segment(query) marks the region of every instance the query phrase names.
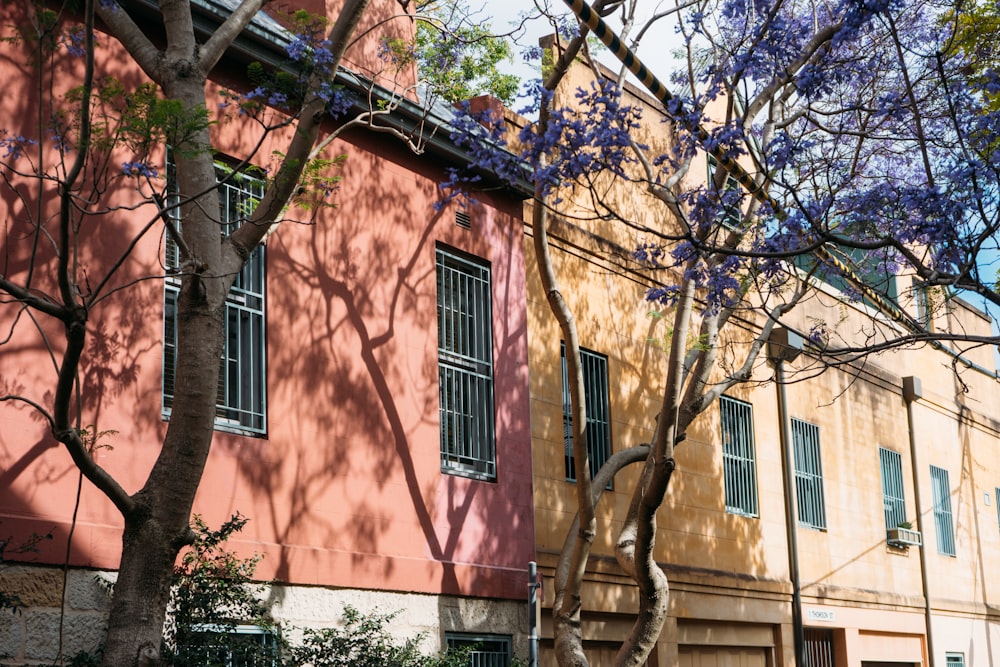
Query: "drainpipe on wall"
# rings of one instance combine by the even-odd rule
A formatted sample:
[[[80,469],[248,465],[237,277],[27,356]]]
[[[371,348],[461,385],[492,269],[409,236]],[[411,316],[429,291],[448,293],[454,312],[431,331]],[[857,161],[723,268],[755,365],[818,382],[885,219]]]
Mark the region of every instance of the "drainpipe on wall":
[[[538,639],[537,622],[538,618],[537,605],[537,590],[540,585],[537,581],[537,566],[535,561],[530,561],[528,565],[529,611],[529,652],[528,667],[538,667]]]
[[[923,507],[919,479],[918,453],[913,416],[913,402],[922,398],[922,385],[919,378],[912,376],[902,377],[902,389],[907,411],[908,430],[911,459],[911,463],[917,519],[919,528],[924,536],[919,550],[922,584],[922,591],[925,602],[925,610],[926,638],[929,667],[935,667],[935,656],[933,648],[932,631],[932,616],[929,592],[929,575],[926,551],[926,540],[927,528],[923,522]]]
[[[804,635],[797,539],[797,518],[794,497],[794,464],[790,440],[784,371],[784,363],[796,359],[802,350],[802,339],[798,334],[782,327],[776,327],[771,333],[768,340],[768,360],[774,365],[778,403],[778,410],[780,425],[779,433],[782,456],[782,468],[784,487],[784,497],[790,578],[793,587],[792,598],[792,610],[794,653],[796,667],[804,667]]]

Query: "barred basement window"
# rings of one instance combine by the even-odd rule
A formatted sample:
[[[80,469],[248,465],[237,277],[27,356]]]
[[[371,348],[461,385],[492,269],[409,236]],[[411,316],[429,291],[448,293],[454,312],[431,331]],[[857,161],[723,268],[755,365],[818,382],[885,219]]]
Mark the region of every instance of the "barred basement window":
[[[265,255],[263,246],[258,246],[237,277],[227,297],[220,378],[217,392],[216,425],[219,429],[258,434],[266,434],[265,315]],[[176,320],[180,281],[171,271],[176,272],[181,262],[177,245],[167,234],[165,261],[168,273],[165,283],[165,304],[162,403],[163,416],[169,418],[174,397],[177,344]],[[245,221],[263,195],[264,181],[249,175],[232,173],[225,165],[217,164],[217,179],[227,181],[219,185],[220,212],[219,217],[223,236],[230,234]],[[172,191],[175,180],[173,163],[167,162],[168,187]],[[175,224],[180,227],[178,208],[171,208]],[[175,193],[167,204],[175,205],[177,201]]]
[[[948,471],[934,466],[930,466],[935,526],[938,552],[945,555],[956,556],[956,550],[953,521],[950,498],[950,487]]]
[[[800,524],[816,529],[825,530],[826,526],[821,459],[818,426],[793,418],[791,425],[795,464],[795,472],[798,520]]]
[[[587,422],[586,426],[590,473],[592,479],[611,455],[611,446],[608,379],[608,365],[606,356],[580,348],[583,376]],[[561,345],[562,393],[565,464],[566,480],[576,481],[572,436],[572,416],[570,392],[567,371],[565,344]]]
[[[906,520],[901,454],[892,450],[880,447],[879,451],[882,485],[886,531],[899,527]]]
[[[490,293],[490,268],[484,264],[438,247],[436,254],[439,377],[439,405],[442,471],[486,479],[495,479],[495,454],[491,300]]]
[[[277,639],[273,633],[256,625],[246,625],[224,626],[205,624],[195,626],[186,643],[177,647],[177,654],[171,663],[176,667],[278,667],[279,649]]]
[[[479,635],[460,633],[446,633],[446,645],[449,650],[464,648],[470,649],[468,667],[509,667],[512,659],[512,642],[510,636],[502,635]]]
[[[720,400],[725,496],[726,510],[731,513],[754,517],[758,516],[758,504],[753,429],[752,408],[750,404],[723,395]]]

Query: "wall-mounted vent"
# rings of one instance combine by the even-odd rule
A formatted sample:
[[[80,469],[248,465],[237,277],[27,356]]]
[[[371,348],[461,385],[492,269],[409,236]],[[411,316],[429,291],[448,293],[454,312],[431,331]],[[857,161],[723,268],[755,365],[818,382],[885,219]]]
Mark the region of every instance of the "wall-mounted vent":
[[[471,217],[469,213],[465,211],[456,211],[455,218],[456,225],[465,229],[471,229]]]

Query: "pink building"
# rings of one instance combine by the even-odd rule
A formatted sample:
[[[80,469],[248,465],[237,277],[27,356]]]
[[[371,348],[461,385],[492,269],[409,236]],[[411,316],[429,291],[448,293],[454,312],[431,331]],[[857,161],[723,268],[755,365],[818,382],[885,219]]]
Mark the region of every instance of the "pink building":
[[[328,154],[346,156],[334,208],[322,208],[304,225],[288,219],[258,251],[229,297],[229,320],[215,439],[194,510],[215,527],[238,511],[251,519],[233,546],[242,554],[264,554],[257,575],[282,582],[273,589],[275,620],[289,627],[332,625],[346,602],[363,609],[400,610],[404,633],[429,632],[428,650],[475,635],[522,654],[526,651],[526,565],[534,556],[522,206],[523,194],[497,187],[469,206],[436,207],[447,167],[463,163],[462,150],[450,143],[442,113],[405,98],[380,124],[410,130],[421,121],[422,155],[392,135],[359,126],[332,142]],[[121,518],[114,506],[85,480],[78,494],[79,475],[67,451],[54,440],[44,419],[23,401],[0,401],[0,536],[14,544],[51,531],[38,552],[12,557],[0,567],[0,588],[20,593],[26,608],[20,616],[0,616],[0,654],[18,662],[52,659],[51,625],[62,603],[61,564],[71,565],[64,613],[79,631],[68,635],[63,654],[92,649],[100,631],[85,629],[107,609],[91,570],[112,571],[119,565]],[[174,260],[160,224],[140,238],[91,319],[81,382],[81,424],[99,436],[96,458],[130,493],[140,486],[157,454],[171,409],[174,279],[163,276]],[[10,299],[0,305],[0,395],[21,395],[46,406],[57,375],[46,344],[60,345],[58,322],[29,320]],[[32,45],[3,43],[1,117],[9,135],[37,136],[53,96],[78,81],[80,62],[59,50],[42,86],[31,64]],[[35,207],[44,212],[52,193],[13,175],[0,194],[0,275],[19,283],[27,281]],[[98,216],[79,235],[81,280],[103,276],[151,217],[146,207]],[[263,19],[219,69],[218,85],[240,89],[246,61],[280,62],[283,52],[273,41],[277,24]],[[388,100],[402,85],[356,63],[368,61],[356,48],[342,82],[363,103],[369,93]],[[256,137],[238,118],[215,127],[220,166],[245,157]],[[99,70],[133,87],[143,78],[111,38],[100,34]],[[225,222],[235,222],[260,183],[248,177],[227,185]],[[52,245],[41,243],[31,289],[51,292]],[[120,204],[139,201],[135,179],[112,178],[106,198]],[[0,9],[0,25],[28,25],[30,9],[9,2]],[[216,18],[209,3],[196,2],[196,22],[210,30]],[[138,2],[123,4],[152,30],[153,15]],[[256,153],[261,168],[280,138]],[[397,18],[390,30],[412,30],[412,22]],[[375,11],[396,12],[396,3],[375,2]],[[161,184],[168,151],[157,151]]]

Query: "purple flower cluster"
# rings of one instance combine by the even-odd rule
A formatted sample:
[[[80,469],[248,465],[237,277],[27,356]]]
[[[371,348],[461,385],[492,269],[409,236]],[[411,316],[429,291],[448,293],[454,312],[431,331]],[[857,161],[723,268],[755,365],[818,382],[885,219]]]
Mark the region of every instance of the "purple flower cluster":
[[[10,158],[13,162],[22,157],[24,149],[30,146],[38,144],[37,140],[28,138],[22,135],[12,135],[8,134],[7,130],[0,130],[0,149],[4,150],[2,158]]]
[[[134,177],[157,178],[158,173],[157,169],[141,161],[127,161],[122,163],[122,171],[125,176]]]

